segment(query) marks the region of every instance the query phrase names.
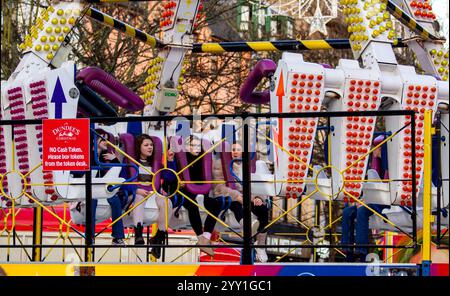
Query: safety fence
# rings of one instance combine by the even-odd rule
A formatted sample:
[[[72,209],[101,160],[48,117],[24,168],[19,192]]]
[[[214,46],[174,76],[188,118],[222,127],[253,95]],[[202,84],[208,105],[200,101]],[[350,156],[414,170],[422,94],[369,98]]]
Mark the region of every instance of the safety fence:
[[[288,248],[287,252],[276,260],[280,261],[299,248],[316,250],[326,248],[335,250],[345,256],[342,249],[369,248],[389,248],[400,249],[417,247],[417,205],[416,174],[412,173],[411,178],[370,180],[366,179],[356,182],[381,182],[385,183],[408,182],[412,185],[412,204],[410,208],[411,225],[408,231],[400,227],[347,190],[345,184],[356,180],[345,180],[344,172],[398,135],[407,128],[411,129],[411,134],[415,134],[416,123],[414,111],[394,111],[326,112],[280,113],[253,114],[254,113],[183,116],[184,121],[205,121],[212,118],[220,120],[232,120],[241,122],[236,131],[242,134],[242,180],[189,181],[182,177],[184,171],[220,147],[228,140],[226,137],[212,142],[195,160],[178,170],[169,169],[166,161],[162,161],[162,167],[156,172],[149,170],[114,141],[105,137],[97,131],[102,125],[138,123],[159,130],[162,139],[163,159],[167,161],[168,148],[168,122],[180,120],[180,116],[152,116],[116,118],[91,118],[91,131],[94,138],[103,138],[110,147],[122,155],[128,166],[147,171],[153,177],[151,182],[139,182],[130,178],[124,182],[92,183],[92,170],[85,172],[85,181],[77,184],[85,187],[85,213],[91,213],[92,209],[93,193],[92,186],[105,185],[110,190],[116,189],[121,185],[146,185],[154,188],[143,199],[126,209],[121,216],[110,223],[102,230],[96,233],[92,232],[93,215],[85,214],[85,231],[73,224],[65,214],[61,218],[51,209],[55,203],[42,202],[31,194],[31,188],[41,186],[48,187],[60,185],[72,185],[50,183],[36,184],[30,183],[28,176],[34,171],[39,169],[41,165],[31,168],[28,173],[23,174],[14,169],[0,176],[0,187],[3,198],[9,200],[8,206],[3,208],[3,218],[0,236],[7,235],[8,244],[0,245],[1,251],[20,248],[24,249],[30,261],[42,261],[42,249],[47,249],[44,260],[53,249],[62,248],[73,248],[81,261],[82,255],[75,248],[84,248],[84,262],[94,262],[94,250],[98,248],[107,248],[106,252],[99,256],[99,262],[110,248],[147,248],[147,255],[150,247],[175,248],[190,248],[179,256],[182,256],[193,247],[210,247],[210,245],[148,245],[96,245],[94,239],[156,194],[156,198],[163,198],[166,206],[166,226],[168,227],[169,208],[168,203],[176,195],[194,204],[209,216],[213,217],[225,230],[239,238],[241,243],[228,243],[223,240],[221,244],[214,244],[213,248],[242,248],[241,257],[241,264],[252,264],[254,260],[253,250],[257,248]],[[339,172],[342,177],[342,185],[337,192],[330,194],[322,192],[317,179],[319,172],[309,163],[305,163],[297,156],[281,145],[266,133],[259,135],[271,145],[309,167],[316,177],[305,177],[300,183],[310,184],[313,189],[298,196],[294,205],[287,208],[280,207],[273,199],[282,197],[271,197],[268,203],[282,214],[275,217],[261,231],[252,234],[251,209],[252,184],[261,183],[298,183],[298,180],[284,180],[262,181],[252,180],[251,163],[255,153],[252,140],[259,132],[255,127],[260,120],[271,122],[282,119],[321,118],[327,123],[322,128],[328,136],[334,128],[330,120],[343,118],[349,116],[363,118],[371,116],[375,117],[406,116],[411,119],[397,131],[377,131],[387,136],[383,140],[365,153],[344,170]],[[336,199],[339,194],[343,194],[349,198],[348,202],[365,208],[384,222],[410,238],[410,242],[403,245],[388,244],[342,245],[338,240],[339,235],[333,227],[341,220],[342,216],[333,217],[333,202],[344,202]],[[181,189],[189,185],[216,184],[228,184],[234,182],[242,184],[243,228],[242,235],[220,217],[214,215],[194,198],[190,197]],[[253,244],[254,238],[261,232],[265,232],[287,216],[307,231],[303,234],[307,240],[300,244],[277,245],[271,244]],[[293,215],[292,211],[317,194],[325,196],[325,208],[329,209],[327,225],[310,227]],[[15,228],[15,217],[22,209],[16,205],[16,200],[25,195],[35,208],[32,245],[23,244]],[[53,245],[42,244],[42,224],[43,210],[60,222],[58,235]],[[23,189],[20,196],[9,196],[3,182],[6,176],[12,173],[19,174],[23,184]],[[42,125],[42,120],[2,120],[0,125],[3,129],[10,128],[13,142],[15,129],[19,126]],[[175,176],[177,185],[174,192],[164,192],[156,182],[160,181],[164,172],[169,172]],[[410,137],[412,158],[411,171],[416,172],[416,137]],[[75,233],[85,240],[85,244],[73,244],[68,233]],[[315,239],[314,233],[322,233],[322,240]],[[334,169],[330,166],[325,166],[322,171]],[[62,240],[70,244],[57,244]],[[32,254],[26,251],[31,248]],[[64,207],[68,206],[65,200]],[[327,237],[328,244],[324,243]]]

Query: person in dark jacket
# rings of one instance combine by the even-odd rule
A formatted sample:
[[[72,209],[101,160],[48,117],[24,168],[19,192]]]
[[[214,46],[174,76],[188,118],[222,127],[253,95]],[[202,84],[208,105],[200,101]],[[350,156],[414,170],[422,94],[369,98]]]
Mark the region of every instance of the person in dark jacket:
[[[97,137],[97,150],[98,160],[102,163],[108,162],[111,163],[120,163],[117,157],[114,153],[109,153],[107,143],[102,137]],[[125,245],[124,240],[124,230],[123,223],[122,219],[120,219],[112,225],[112,245]],[[107,200],[111,208],[111,214],[112,222],[119,218],[122,214],[122,200],[117,194]],[[98,203],[98,199],[92,199],[92,233],[95,233],[96,215],[96,211]],[[95,177],[99,178],[104,177],[108,170],[109,169],[99,169]],[[91,153],[91,166],[96,166],[97,162],[95,158],[95,153]],[[95,149],[95,146],[92,148]]]
[[[184,208],[188,211],[189,221],[198,239],[197,244],[200,245],[211,245],[211,236],[215,226],[215,219],[208,214],[203,225],[198,207],[194,203],[187,199],[185,199],[183,205]],[[201,143],[201,139],[193,135],[191,135],[185,143],[185,146],[188,164],[194,162],[203,152]],[[203,181],[203,170],[201,161],[197,161],[187,168],[189,171],[190,181]],[[220,205],[218,200],[209,197],[209,194],[204,194],[204,204],[206,209],[212,214],[217,217],[220,212]],[[196,202],[196,198],[197,194],[189,192],[182,183],[179,190],[191,199]],[[168,158],[168,166],[176,170],[176,164],[174,154],[169,151]],[[214,252],[212,247],[199,247],[202,251],[211,256],[213,256]],[[175,178],[170,179],[166,178],[165,181],[170,181],[164,186],[173,188],[177,186],[173,184]]]

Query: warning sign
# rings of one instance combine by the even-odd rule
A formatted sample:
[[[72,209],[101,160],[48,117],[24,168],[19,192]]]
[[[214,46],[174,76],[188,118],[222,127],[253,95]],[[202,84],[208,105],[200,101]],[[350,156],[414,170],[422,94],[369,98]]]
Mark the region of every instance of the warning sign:
[[[90,169],[90,123],[89,119],[43,119],[43,154],[42,163],[44,171],[58,171],[62,170],[81,171],[86,171]]]

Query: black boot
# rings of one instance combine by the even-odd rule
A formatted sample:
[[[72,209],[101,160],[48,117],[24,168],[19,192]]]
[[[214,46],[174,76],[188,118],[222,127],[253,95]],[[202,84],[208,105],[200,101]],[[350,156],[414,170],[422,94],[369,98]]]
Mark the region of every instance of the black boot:
[[[157,233],[149,240],[149,244],[154,245],[163,245],[165,244],[167,232],[166,231],[162,231],[158,229]],[[161,256],[161,247],[159,246],[155,246],[154,248],[153,246],[150,252],[155,258],[159,259]]]
[[[141,223],[138,223],[136,227],[134,227],[135,237],[135,241],[134,245],[141,245],[145,244],[145,242],[143,236],[143,227]]]

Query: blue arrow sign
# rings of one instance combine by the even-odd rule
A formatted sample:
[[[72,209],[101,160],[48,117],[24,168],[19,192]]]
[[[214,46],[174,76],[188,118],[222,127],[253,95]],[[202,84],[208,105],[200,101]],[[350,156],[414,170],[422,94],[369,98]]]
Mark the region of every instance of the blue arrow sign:
[[[66,97],[65,99],[64,91],[61,84],[59,77],[58,76],[55,86],[53,94],[50,102],[55,104],[55,118],[62,118],[62,108],[63,104],[67,102]]]

